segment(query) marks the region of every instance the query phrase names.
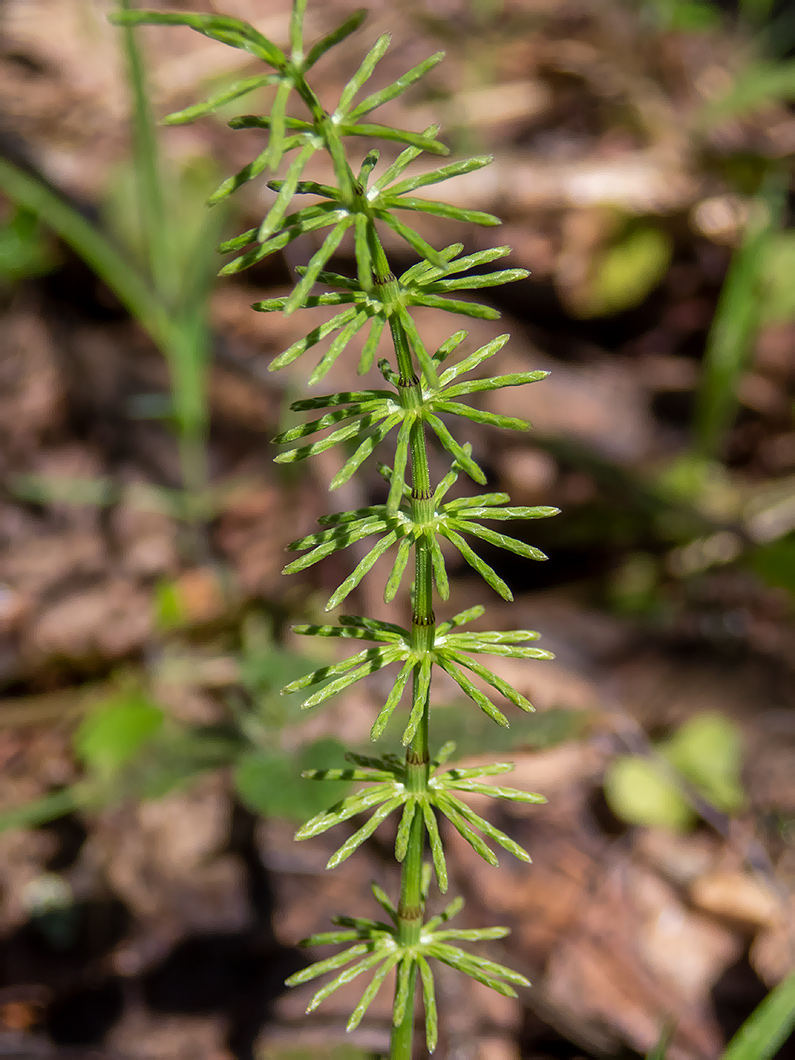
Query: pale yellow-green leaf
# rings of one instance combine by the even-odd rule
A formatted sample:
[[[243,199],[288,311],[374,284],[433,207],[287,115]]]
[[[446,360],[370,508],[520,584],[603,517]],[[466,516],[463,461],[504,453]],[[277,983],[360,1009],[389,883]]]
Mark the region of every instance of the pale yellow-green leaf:
[[[590,280],[575,291],[569,292],[568,301],[573,312],[583,318],[612,315],[634,307],[642,302],[659,283],[667,270],[671,259],[673,247],[671,237],[660,228],[645,224],[631,227],[621,238],[604,249],[592,264]]]
[[[617,758],[608,769],[604,781],[605,797],[613,813],[620,819],[629,824],[662,827],[675,831],[686,831],[694,822],[694,814],[672,780],[667,778],[660,763],[648,758],[627,755]]]
[[[710,712],[696,715],[684,723],[671,738],[659,748],[679,773],[716,807],[726,812],[735,812],[744,805],[745,795],[741,780],[741,772],[743,753],[742,734],[737,725],[723,714]]]

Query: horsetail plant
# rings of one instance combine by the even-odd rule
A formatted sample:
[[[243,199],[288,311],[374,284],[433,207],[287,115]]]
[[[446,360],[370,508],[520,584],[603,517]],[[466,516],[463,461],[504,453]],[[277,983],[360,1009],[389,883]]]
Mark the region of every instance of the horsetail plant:
[[[499,725],[508,726],[506,715],[472,677],[522,711],[534,709],[524,696],[477,659],[481,656],[544,659],[551,655],[533,645],[539,634],[525,629],[483,633],[470,628],[485,610],[477,605],[437,624],[433,595],[446,602],[449,592],[442,538],[505,600],[513,599],[509,587],[469,543],[473,538],[531,560],[546,558],[536,549],[485,524],[555,515],[555,508],[510,506],[504,492],[447,498],[460,475],[487,483],[469,445],[458,442],[445,421],[454,416],[501,428],[526,429],[527,422],[478,410],[464,403],[470,395],[535,382],[547,373],[532,371],[481,378],[473,373],[509,339],[504,334],[457,361],[454,356],[468,334],[459,330],[433,352],[427,348],[411,314],[418,305],[463,316],[496,319],[495,309],[457,295],[525,278],[524,269],[483,270],[510,252],[506,246],[464,255],[461,243],[437,250],[397,215],[408,210],[488,226],[501,223],[495,216],[415,195],[421,189],[488,165],[490,157],[476,157],[406,177],[409,165],[422,154],[447,155],[434,126],[419,134],[366,120],[374,110],[402,94],[443,59],[435,53],[386,87],[359,98],[389,44],[389,35],[380,36],[344,88],[334,112],[326,111],[306,78],[322,55],[360,27],[366,15],[360,10],[306,50],[303,39],[306,0],[293,0],[287,52],[245,22],[227,16],[126,10],[111,16],[120,25],[159,24],[185,26],[261,59],[269,72],[243,78],[208,100],[166,117],[166,124],[181,124],[211,113],[257,88],[276,87],[270,114],[237,116],[231,127],[264,130],[264,149],[250,164],[222,183],[209,201],[216,203],[259,174],[277,171],[286,155],[292,156],[283,178],[268,182],[276,196],[260,225],[221,245],[220,251],[237,253],[221,271],[224,276],[246,269],[310,232],[329,230],[288,296],[255,303],[256,311],[290,314],[305,307],[332,306],[340,310],[274,359],[270,369],[284,368],[326,340],[331,340],[307,380],[318,384],[358,334],[362,337],[358,373],[372,369],[382,334],[390,334],[395,358],[377,362],[385,386],[298,400],[291,409],[319,416],[281,434],[279,462],[296,462],[343,444],[352,452],[330,484],[333,490],[344,483],[391,433],[396,437],[392,467],[378,466],[389,485],[385,503],[320,518],[321,529],[289,546],[301,554],[284,571],[297,572],[368,537],[377,541],[329,598],[327,611],[340,606],[384,553],[396,550],[384,597],[395,599],[414,553],[411,628],[359,616],[340,616],[337,624],[297,626],[298,634],[363,641],[370,645],[342,662],[326,666],[288,685],[284,692],[311,690],[302,706],[312,708],[385,667],[398,667],[394,684],[373,725],[371,737],[379,741],[391,717],[405,699],[409,707],[402,734],[405,757],[348,755],[349,766],[306,773],[311,779],[360,781],[364,787],[306,823],[295,838],[308,839],[363,813],[370,818],[344,842],[327,864],[331,869],[348,857],[393,813],[397,822],[395,854],[402,867],[400,894],[394,901],[375,883],[371,889],[387,920],[339,916],[336,930],[305,939],[304,946],[343,945],[348,948],[289,977],[291,987],[333,973],[308,1006],[311,1012],[337,989],[369,971],[373,974],[347,1025],[355,1029],[390,972],[396,972],[390,1060],[411,1060],[416,992],[424,998],[426,1048],[433,1053],[438,1037],[433,967],[439,961],[508,996],[528,983],[524,976],[468,950],[463,944],[504,937],[507,928],[464,929],[446,926],[464,904],[460,897],[426,920],[426,904],[433,874],[441,893],[449,888],[440,815],[491,865],[498,863],[488,839],[525,862],[531,859],[516,842],[468,807],[466,793],[529,803],[544,802],[540,795],[494,785],[487,779],[511,771],[507,762],[464,769],[448,764],[456,746],[448,742],[433,757],[429,751],[431,682],[434,665],[445,671],[469,699]],[[355,172],[346,141],[353,137],[402,145],[402,152],[380,171],[378,149],[369,149]],[[387,229],[403,240],[419,261],[396,278],[380,238]],[[350,231],[357,261],[355,277],[329,271],[329,261]],[[426,447],[432,433],[452,460],[449,473],[433,486]],[[302,176],[314,154],[327,152],[336,183],[322,184]],[[297,96],[308,116],[292,117],[292,96]],[[312,196],[311,205],[292,206],[302,194]],[[327,293],[312,294],[319,283]]]

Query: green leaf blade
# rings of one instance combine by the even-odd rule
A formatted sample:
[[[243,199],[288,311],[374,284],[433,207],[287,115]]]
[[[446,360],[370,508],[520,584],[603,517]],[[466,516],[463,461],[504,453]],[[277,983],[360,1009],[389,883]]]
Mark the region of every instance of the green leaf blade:
[[[479,525],[468,520],[462,520],[455,523],[457,529],[465,533],[471,534],[498,548],[512,552],[526,559],[538,561],[545,561],[548,557],[538,549],[520,540]]]
[[[347,840],[331,857],[325,867],[331,871],[344,861],[375,832],[377,828],[395,809],[399,808],[403,801],[403,797],[395,797],[384,803],[371,815],[370,819]]]
[[[474,552],[463,538],[453,529],[448,525],[441,531],[459,551],[465,560],[483,579],[487,584],[505,600],[512,602],[513,594],[503,579],[483,560]]]
[[[259,75],[238,80],[205,101],[190,106],[179,111],[170,113],[160,121],[165,126],[187,124],[207,115],[214,113],[228,103],[258,89],[275,83],[276,79],[275,75]]]
[[[387,417],[387,418],[364,439],[354,453],[332,479],[329,485],[329,490],[336,490],[351,478],[361,465],[374,450],[400,422],[403,417],[399,412]]]
[[[458,465],[476,482],[481,485],[486,485],[486,475],[469,454],[456,440],[441,419],[433,413],[426,411],[423,417],[434,432],[443,446],[453,457]]]
[[[476,687],[456,664],[446,655],[438,653],[437,658],[438,663],[453,679],[459,686],[465,694],[469,698],[489,717],[499,725],[505,728],[509,727],[508,720],[502,713],[488,698],[481,690]]]
[[[417,189],[447,180],[482,168],[490,164],[493,160],[493,156],[479,156],[451,163],[438,169],[406,179],[390,187],[389,192],[390,197],[395,197]]]
[[[376,952],[358,962],[350,968],[344,971],[332,981],[315,994],[306,1010],[307,1015],[313,1011],[336,990],[352,981],[367,970],[380,963],[383,959],[383,952]]]
[[[339,246],[346,232],[353,222],[351,217],[345,216],[342,220],[338,221],[321,246],[312,257],[303,276],[289,297],[283,312],[288,316],[303,305],[321,270]]]
[[[344,87],[337,109],[335,113],[342,116],[347,115],[354,97],[372,75],[376,66],[383,56],[391,43],[391,35],[383,34],[377,40],[359,67]]]
[[[405,1018],[413,976],[412,974],[416,958],[412,954],[400,959],[393,1006],[392,1019],[393,1026],[398,1027]]]
[[[317,149],[313,143],[305,145],[290,165],[287,174],[275,200],[257,232],[257,242],[264,243],[274,234],[281,225],[294,194],[301,175],[309,160]],[[281,84],[272,114],[273,121],[267,159],[264,167],[274,169],[279,165],[284,149],[284,109],[286,105],[288,92],[281,93]],[[287,314],[290,303],[289,297],[283,311]]]
[[[380,201],[382,206],[391,209],[403,209],[411,211],[427,213],[447,219],[455,220],[464,223],[471,223],[490,227],[502,224],[500,219],[494,215],[482,211],[459,207],[442,201],[432,200],[416,197],[384,195]]]
[[[426,798],[421,803],[423,817],[431,851],[434,868],[438,885],[441,892],[446,893],[448,886],[448,878],[443,845],[437,822],[432,807]]]
[[[438,1041],[438,1018],[435,997],[435,989],[432,971],[425,957],[421,955],[418,958],[418,965],[421,977],[425,1015],[426,1044],[429,1052],[434,1053]]]
[[[791,974],[777,985],[757,1007],[732,1039],[724,1052],[722,1060],[770,1060],[795,1028],[795,974]]]
[[[385,603],[390,603],[395,597],[399,588],[408,563],[412,543],[410,538],[406,537],[400,542],[393,567],[385,586],[384,599]]]
[[[233,17],[220,15],[148,11],[115,11],[108,15],[109,21],[115,25],[130,27],[145,25],[164,25],[188,27],[210,38],[233,47],[247,51],[281,71],[287,66],[287,58],[282,51],[249,24]]]
[[[328,809],[320,812],[307,822],[295,833],[294,840],[299,841],[315,837],[358,814],[366,811],[391,798],[394,790],[394,784],[377,784],[365,791],[344,799]]]
[[[292,975],[284,983],[291,987],[305,984],[329,971],[335,970],[368,952],[367,944],[361,944],[311,965],[307,968]]]
[[[364,1016],[367,1010],[377,994],[385,978],[395,966],[400,958],[397,954],[386,957],[381,967],[377,970],[348,1021],[345,1029],[349,1032],[356,1029]]]
[[[413,84],[424,76],[444,59],[445,52],[440,51],[425,59],[384,89],[372,94],[355,107],[349,116],[351,120],[355,121],[402,94]]]
[[[310,48],[303,63],[303,71],[307,71],[328,51],[361,27],[367,17],[367,9],[358,9],[337,27],[319,40]]]
[[[331,596],[325,607],[327,611],[332,610],[340,604],[360,582],[376,562],[398,539],[397,531],[392,531],[383,538],[360,562],[352,573]]]

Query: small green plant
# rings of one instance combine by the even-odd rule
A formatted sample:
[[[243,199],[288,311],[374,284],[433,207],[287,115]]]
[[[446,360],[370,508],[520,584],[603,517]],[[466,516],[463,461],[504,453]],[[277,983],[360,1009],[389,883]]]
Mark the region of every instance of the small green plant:
[[[0,227],[0,279],[37,274],[52,266],[42,236],[41,223],[55,231],[101,279],[150,336],[165,359],[169,375],[169,395],[163,400],[138,400],[136,415],[163,419],[177,439],[182,480],[177,489],[148,486],[127,501],[171,515],[184,526],[183,550],[194,562],[206,559],[205,525],[217,512],[220,497],[209,485],[206,462],[209,421],[208,379],[211,345],[208,317],[209,294],[214,274],[214,247],[221,235],[222,213],[196,213],[208,175],[205,169],[185,167],[178,175],[162,164],[152,119],[145,71],[133,30],[126,30],[123,41],[132,106],[132,165],[117,173],[111,190],[110,234],[32,174],[0,157],[0,191],[17,205],[17,215]],[[19,475],[11,483],[16,494],[35,500],[107,505],[120,501],[120,491],[108,480],[68,480]]]
[[[457,897],[434,916],[425,916],[432,874],[443,893],[449,884],[439,817],[445,818],[488,863],[497,864],[488,839],[524,861],[531,860],[518,844],[468,807],[467,792],[529,803],[545,801],[541,795],[492,785],[487,779],[512,770],[506,762],[463,769],[450,764],[454,743],[430,751],[430,694],[434,666],[443,669],[471,701],[501,727],[508,719],[478,681],[521,710],[532,711],[530,703],[477,657],[549,658],[532,630],[481,632],[471,628],[484,612],[478,605],[437,623],[433,604],[450,596],[442,538],[505,600],[513,599],[508,585],[470,545],[468,537],[528,559],[545,559],[535,547],[483,524],[530,520],[557,514],[552,507],[513,507],[503,493],[449,496],[461,474],[484,486],[487,475],[445,422],[452,416],[516,431],[530,426],[523,421],[482,411],[465,403],[471,395],[539,381],[546,373],[534,370],[486,378],[471,375],[506,344],[507,334],[456,360],[467,333],[459,330],[432,353],[425,345],[412,314],[415,307],[492,320],[499,315],[491,307],[458,297],[460,293],[520,280],[523,269],[484,270],[509,252],[507,246],[464,255],[461,243],[437,250],[398,216],[408,210],[480,225],[498,225],[497,217],[418,196],[422,189],[489,164],[489,157],[476,157],[406,177],[408,166],[423,153],[446,155],[436,127],[417,133],[370,122],[369,114],[405,91],[443,58],[433,54],[385,88],[359,98],[390,42],[386,34],[377,40],[344,88],[333,113],[326,110],[306,78],[315,63],[364,22],[360,11],[307,49],[302,38],[306,0],[294,0],[286,52],[245,22],[221,15],[119,11],[111,19],[126,27],[148,24],[185,26],[258,57],[270,70],[241,80],[210,99],[167,117],[167,125],[191,121],[259,88],[275,88],[270,114],[235,117],[232,128],[263,130],[262,153],[218,188],[209,202],[220,202],[242,185],[293,156],[283,178],[269,181],[276,198],[260,225],[221,245],[220,250],[237,254],[221,271],[225,276],[246,269],[308,233],[329,230],[287,296],[257,302],[257,311],[290,313],[317,306],[340,307],[337,313],[279,355],[270,368],[284,368],[325,340],[331,340],[307,381],[320,383],[357,334],[364,337],[359,358],[360,374],[373,368],[382,334],[391,336],[395,361],[378,360],[383,386],[298,400],[291,408],[318,416],[280,435],[280,462],[296,462],[344,443],[354,449],[330,484],[333,490],[349,479],[389,434],[397,434],[392,465],[379,467],[389,486],[384,503],[322,517],[322,528],[290,546],[303,554],[284,569],[295,573],[370,536],[377,541],[331,596],[326,610],[335,609],[352,593],[381,556],[396,549],[384,599],[395,599],[414,554],[411,627],[359,616],[341,616],[336,624],[298,625],[297,632],[311,636],[349,639],[371,645],[340,663],[328,665],[287,685],[285,692],[310,691],[302,707],[313,708],[386,666],[398,667],[394,684],[372,728],[372,740],[379,740],[404,697],[409,708],[401,735],[406,757],[348,755],[349,766],[306,771],[309,779],[366,785],[303,825],[296,838],[307,839],[362,814],[371,814],[330,859],[330,869],[349,856],[393,813],[398,820],[394,853],[402,866],[400,893],[394,900],[375,884],[372,891],[387,919],[340,916],[335,930],[306,939],[306,946],[343,945],[347,948],[289,978],[293,986],[331,972],[332,978],[311,999],[310,1012],[341,986],[369,971],[372,976],[347,1025],[355,1028],[390,972],[396,972],[391,1060],[410,1060],[416,993],[424,996],[426,1045],[433,1052],[438,1038],[433,966],[440,961],[507,996],[528,983],[524,976],[467,949],[466,944],[505,936],[504,927],[470,929],[447,926],[464,902]],[[394,161],[379,169],[379,150],[368,150],[355,171],[346,142],[359,136],[404,148]],[[420,261],[395,277],[380,237],[390,229]],[[357,273],[350,277],[330,270],[329,262],[348,232],[353,236]],[[432,484],[427,447],[431,433],[451,457],[450,472]],[[334,185],[304,178],[305,169],[320,150],[331,158]],[[306,117],[293,117],[293,99],[304,105]],[[312,195],[311,205],[293,207],[295,198]],[[313,294],[316,283],[328,292]]]
[[[741,779],[742,755],[742,733],[730,719],[719,713],[702,713],[694,716],[681,725],[670,737],[656,747],[654,756],[620,755],[609,767],[604,780],[605,795],[613,812],[628,824],[664,827],[685,832],[696,824],[697,815],[685,787],[717,809],[726,813],[737,813],[747,801]]]
[[[297,822],[327,809],[352,787],[346,780],[323,786],[307,784],[295,769],[297,761],[303,769],[322,769],[338,761],[345,748],[332,736],[301,740],[300,695],[280,696],[278,689],[305,669],[305,659],[273,642],[265,616],[250,614],[243,620],[239,652],[226,658],[238,671],[238,688],[226,696],[227,714],[223,721],[197,725],[176,719],[151,692],[148,674],[130,670],[113,675],[109,680],[88,685],[70,697],[69,707],[83,715],[72,736],[72,752],[81,774],[72,784],[20,805],[0,810],[0,830],[40,826],[69,813],[91,813],[123,802],[157,799],[211,771],[229,768],[239,802],[256,813]],[[180,685],[190,681],[186,670],[195,673],[196,657],[180,655],[178,648],[161,660],[158,676],[161,682]],[[67,705],[62,701],[54,710],[62,715]]]

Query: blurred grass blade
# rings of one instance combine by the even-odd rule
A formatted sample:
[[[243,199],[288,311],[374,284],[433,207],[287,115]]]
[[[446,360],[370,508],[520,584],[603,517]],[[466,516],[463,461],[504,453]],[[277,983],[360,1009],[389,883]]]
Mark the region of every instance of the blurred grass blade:
[[[718,455],[725,432],[730,427],[737,404],[737,389],[741,374],[747,363],[758,326],[762,301],[759,296],[758,283],[771,237],[779,228],[785,202],[786,181],[782,173],[777,172],[769,174],[752,208],[752,215],[743,244],[736,251],[722,289],[713,323],[708,337],[695,414],[696,447],[700,455],[709,458]]]
[[[124,25],[122,33],[127,66],[128,84],[132,99],[133,157],[138,197],[139,215],[148,264],[155,287],[169,304],[173,301],[178,274],[174,266],[171,232],[167,219],[157,138],[144,67],[134,28]],[[120,6],[123,11],[129,11],[129,0],[121,0]]]
[[[166,203],[166,192],[145,71],[134,28],[126,26],[124,32],[129,84],[133,105],[134,161],[143,239],[153,285],[158,299],[170,313],[173,323],[160,347],[168,363],[179,438],[182,479],[186,494],[196,499],[206,488],[206,437],[208,418],[206,379],[211,344],[207,320],[207,299],[213,278],[213,246],[219,237],[223,216],[208,219],[202,227],[192,255],[183,262],[177,250],[178,241],[186,236],[178,227],[177,212]],[[129,0],[121,0],[121,10],[129,11]]]
[[[662,1027],[658,1041],[651,1051],[646,1055],[646,1060],[667,1060],[668,1049],[672,1039],[675,1029],[675,1024],[671,1022],[666,1022]]]
[[[795,973],[793,973],[770,992],[741,1027],[729,1043],[721,1060],[770,1060],[795,1029]]]
[[[762,60],[751,63],[735,77],[731,87],[724,95],[711,102],[705,107],[701,117],[702,122],[707,125],[714,125],[726,120],[744,118],[766,106],[795,100],[795,60],[782,61]]]
[[[30,829],[37,828],[78,809],[81,804],[81,791],[76,787],[70,787],[44,795],[18,807],[6,808],[0,812],[0,833],[10,829]]]
[[[34,212],[44,223],[55,231],[116,295],[120,301],[148,332],[158,345],[165,343],[169,332],[169,322],[151,287],[140,273],[130,263],[127,255],[116,248],[110,240],[75,208],[38,178],[0,157],[0,190],[16,203]]]
[[[68,477],[61,475],[31,474],[11,475],[7,485],[15,497],[39,504],[62,504],[107,507],[117,504],[121,496],[121,492],[117,484],[108,476],[100,476],[93,478]]]

